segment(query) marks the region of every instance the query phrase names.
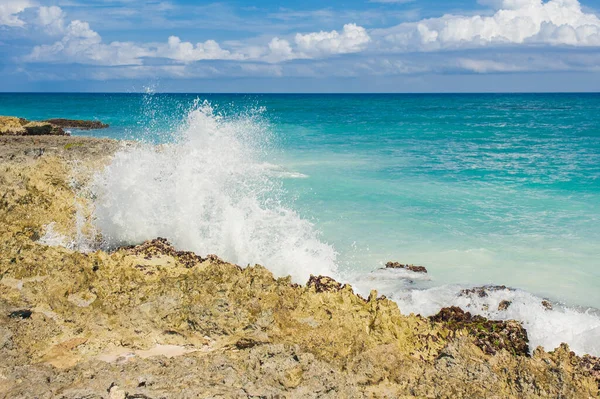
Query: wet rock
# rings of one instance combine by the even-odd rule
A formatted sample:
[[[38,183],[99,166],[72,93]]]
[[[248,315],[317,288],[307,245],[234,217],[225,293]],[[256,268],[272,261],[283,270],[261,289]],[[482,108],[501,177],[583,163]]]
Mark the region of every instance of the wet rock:
[[[89,120],[78,120],[59,118],[54,119],[50,119],[43,121],[49,123],[62,128],[73,128],[83,130],[99,129],[108,128],[109,124],[105,124],[99,121]]]
[[[430,317],[430,320],[437,322],[443,322],[450,329],[454,331],[461,330],[467,330],[469,334],[475,338],[475,344],[479,347],[486,353],[492,355],[503,349],[515,355],[522,356],[528,356],[529,352],[528,339],[526,330],[517,321],[493,321],[477,315],[474,316],[458,307],[453,306],[441,309],[439,313]]]
[[[386,263],[385,267],[389,269],[404,269],[417,273],[427,273],[427,269],[423,266],[418,266],[406,264],[402,264],[398,262],[393,262],[389,261],[391,262]]]
[[[512,303],[513,302],[506,300],[504,300],[500,302],[498,308],[499,311],[504,311],[508,309],[508,308]]]
[[[459,295],[462,296],[470,296],[475,295],[481,298],[488,297],[490,292],[497,291],[505,291],[503,290],[512,291],[515,289],[507,287],[503,285],[497,286],[489,286],[474,287],[469,289],[463,289]]]
[[[543,307],[547,310],[552,310],[553,308],[553,306],[551,302],[547,300],[543,300],[541,303]]]

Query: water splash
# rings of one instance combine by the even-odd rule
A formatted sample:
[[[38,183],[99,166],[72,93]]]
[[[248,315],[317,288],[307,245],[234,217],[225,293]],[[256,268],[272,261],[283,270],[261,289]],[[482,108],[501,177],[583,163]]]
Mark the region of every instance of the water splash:
[[[309,221],[303,219],[283,201],[280,181],[264,158],[270,147],[270,135],[268,126],[256,113],[227,118],[216,114],[209,103],[205,102],[196,106],[188,115],[185,124],[178,132],[174,143],[157,146],[141,144],[118,152],[109,166],[94,178],[92,189],[96,197],[93,222],[109,247],[134,244],[159,236],[168,238],[177,247],[204,255],[213,253],[242,266],[255,263],[267,265],[277,276],[291,275],[296,282],[305,282],[311,274],[336,275],[336,253],[333,247],[321,241],[319,233]]]

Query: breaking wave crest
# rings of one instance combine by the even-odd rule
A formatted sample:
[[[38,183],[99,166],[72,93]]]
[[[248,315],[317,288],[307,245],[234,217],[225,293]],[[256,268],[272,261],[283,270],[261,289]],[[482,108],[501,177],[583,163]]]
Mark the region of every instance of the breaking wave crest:
[[[158,146],[141,144],[121,150],[104,170],[96,176],[92,184],[92,191],[96,194],[94,217],[95,225],[109,247],[139,243],[159,236],[168,238],[177,248],[195,251],[199,254],[216,254],[227,260],[241,265],[264,264],[278,276],[291,275],[296,282],[305,282],[311,274],[336,275],[336,254],[333,247],[321,241],[319,233],[309,221],[303,219],[282,201],[281,175],[273,173],[273,167],[262,159],[271,146],[268,126],[255,114],[227,118],[217,115],[208,102],[194,106],[183,126],[177,133],[175,142]]]

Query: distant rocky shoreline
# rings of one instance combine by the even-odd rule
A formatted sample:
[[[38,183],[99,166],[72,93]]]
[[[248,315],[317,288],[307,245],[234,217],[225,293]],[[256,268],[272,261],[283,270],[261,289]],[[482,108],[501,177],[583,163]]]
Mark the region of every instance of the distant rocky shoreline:
[[[376,397],[383,398],[599,398],[600,388],[600,358],[576,355],[564,344],[552,352],[529,347],[526,330],[517,321],[492,321],[452,306],[429,318],[402,314],[396,303],[372,291],[367,299],[355,294],[350,286],[324,276],[314,276],[304,285],[293,284],[289,278],[276,278],[263,266],[242,268],[211,255],[204,257],[174,249],[166,239],[159,238],[131,247],[85,253],[49,243],[49,225],[56,236],[68,238],[89,227],[92,194],[83,190],[94,171],[106,165],[123,143],[111,140],[59,135],[30,136],[8,133],[0,137],[0,397],[120,398],[249,397],[338,398]],[[427,273],[424,267],[390,262],[388,268]],[[54,119],[52,126],[68,128]],[[77,217],[84,219],[84,225],[76,224]]]
[[[23,118],[11,116],[0,116],[0,135],[30,136],[49,135],[56,135],[61,136],[70,135],[63,129],[73,129],[86,130],[107,128],[109,126],[99,121],[81,120],[66,119],[62,118],[56,119],[51,119],[40,121],[30,121]]]

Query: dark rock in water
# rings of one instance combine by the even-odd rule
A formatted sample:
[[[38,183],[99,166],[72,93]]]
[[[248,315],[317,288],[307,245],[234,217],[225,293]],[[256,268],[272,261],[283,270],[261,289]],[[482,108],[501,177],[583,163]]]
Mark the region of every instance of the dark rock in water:
[[[14,318],[27,319],[31,317],[32,313],[32,311],[28,309],[20,309],[22,310],[17,310],[10,313],[9,316],[10,318]]]
[[[468,289],[463,289],[460,294],[460,296],[469,296],[474,294],[482,298],[489,296],[488,292],[506,290],[510,291],[514,291],[514,289],[502,285],[500,286],[488,286],[476,287]]]
[[[311,275],[307,284],[307,287],[315,287],[316,292],[320,292],[339,291],[343,288],[342,284],[329,277],[325,276],[315,276]]]
[[[453,331],[462,330],[467,330],[469,334],[475,338],[475,344],[479,347],[486,353],[492,355],[496,354],[500,350],[505,349],[510,353],[521,356],[529,356],[528,336],[526,331],[519,322],[511,320],[505,321],[499,321],[489,320],[481,316],[476,315],[474,316],[458,307],[453,306],[441,309],[439,313],[430,317],[431,321],[444,323],[446,327]]]
[[[83,120],[76,120],[60,118],[56,119],[49,119],[43,122],[51,123],[56,126],[63,128],[73,128],[83,130],[99,129],[108,128],[109,124],[105,124],[99,121]]]
[[[551,302],[547,300],[543,300],[542,303],[542,304],[546,310],[552,310],[553,308],[553,306]]]
[[[506,300],[502,300],[504,301],[501,301],[498,307],[498,310],[501,311],[507,310],[508,308],[512,303],[513,302]]]
[[[395,269],[405,269],[413,272],[420,273],[427,273],[427,269],[423,266],[419,266],[404,264],[402,264],[398,262],[393,262],[389,261],[391,262],[386,263],[386,268]]]

